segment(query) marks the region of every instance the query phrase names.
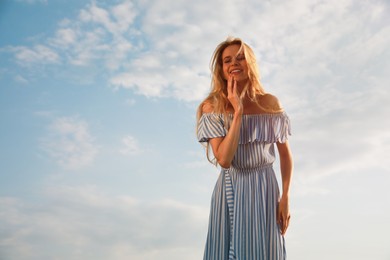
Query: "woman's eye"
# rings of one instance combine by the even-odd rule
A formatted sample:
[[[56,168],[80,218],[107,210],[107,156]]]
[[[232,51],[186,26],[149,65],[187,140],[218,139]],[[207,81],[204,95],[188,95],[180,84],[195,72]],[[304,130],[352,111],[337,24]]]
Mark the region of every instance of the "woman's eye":
[[[226,59],[225,58],[224,63],[230,63],[231,61],[231,59]]]
[[[243,55],[238,55],[236,59],[240,61],[245,59],[245,56]]]

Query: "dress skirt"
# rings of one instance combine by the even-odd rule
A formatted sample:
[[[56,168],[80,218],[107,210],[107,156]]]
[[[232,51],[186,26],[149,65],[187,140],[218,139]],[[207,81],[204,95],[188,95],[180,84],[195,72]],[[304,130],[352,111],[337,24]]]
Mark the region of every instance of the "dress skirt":
[[[212,197],[209,225],[204,256],[204,260],[285,260],[286,256],[284,240],[277,222],[277,209],[279,194],[278,184],[271,164],[250,169],[239,169],[231,168],[222,170],[215,186]]]

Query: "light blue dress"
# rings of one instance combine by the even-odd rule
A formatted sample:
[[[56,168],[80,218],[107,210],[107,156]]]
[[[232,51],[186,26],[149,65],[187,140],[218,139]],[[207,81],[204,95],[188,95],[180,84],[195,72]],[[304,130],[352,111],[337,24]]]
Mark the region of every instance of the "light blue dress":
[[[285,243],[276,219],[277,208],[279,197],[279,188],[272,165],[275,160],[275,153],[274,142],[285,142],[291,133],[290,126],[290,121],[285,112],[274,114],[265,114],[243,115],[238,147],[230,168],[222,169],[214,189],[211,202],[211,207],[206,245],[204,255],[204,260],[286,260]],[[204,113],[198,123],[198,141],[207,143],[211,138],[224,137],[227,133],[225,118],[222,114]],[[232,118],[231,114],[227,116]]]

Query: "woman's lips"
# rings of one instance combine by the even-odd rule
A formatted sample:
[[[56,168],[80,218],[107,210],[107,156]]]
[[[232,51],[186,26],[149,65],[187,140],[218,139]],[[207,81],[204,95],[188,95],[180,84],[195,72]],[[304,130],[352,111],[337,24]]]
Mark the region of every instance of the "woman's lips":
[[[241,72],[241,70],[237,69],[233,69],[235,70],[230,71],[230,74],[237,74]]]

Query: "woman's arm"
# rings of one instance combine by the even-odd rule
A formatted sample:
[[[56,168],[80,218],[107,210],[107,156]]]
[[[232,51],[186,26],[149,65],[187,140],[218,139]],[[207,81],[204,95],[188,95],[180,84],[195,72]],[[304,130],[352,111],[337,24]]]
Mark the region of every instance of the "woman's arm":
[[[242,118],[243,110],[243,105],[241,100],[238,95],[237,90],[237,83],[233,77],[229,77],[227,89],[228,89],[228,98],[234,110],[234,114],[233,119],[228,132],[225,137],[213,138],[209,141],[213,151],[215,157],[219,165],[224,168],[229,168],[230,166],[238,146]]]
[[[283,235],[285,234],[289,225],[290,216],[289,207],[289,199],[290,187],[293,171],[293,160],[291,150],[288,141],[284,143],[277,143],[278,150],[280,159],[280,165],[282,181],[282,186],[283,192],[279,202],[277,218],[280,225],[281,231]]]
[[[235,113],[233,119],[232,123],[230,127],[226,136],[222,137],[214,138],[210,139],[210,144],[212,148],[215,157],[219,165],[224,168],[229,168],[230,166],[238,146],[242,116],[242,115]]]

